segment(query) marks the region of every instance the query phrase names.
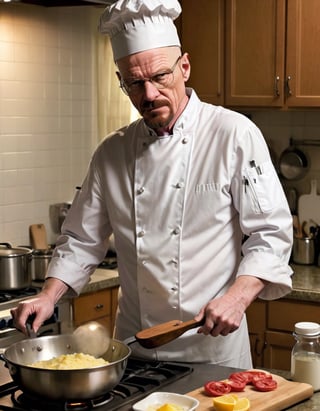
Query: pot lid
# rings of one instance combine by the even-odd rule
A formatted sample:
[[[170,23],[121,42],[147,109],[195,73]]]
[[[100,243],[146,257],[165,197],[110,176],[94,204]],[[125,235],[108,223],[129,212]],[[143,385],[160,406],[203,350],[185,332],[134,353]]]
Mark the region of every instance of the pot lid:
[[[5,246],[8,248],[2,248],[3,246],[1,243],[0,248],[0,258],[3,257],[16,257],[32,253],[32,250],[27,248],[21,247],[11,247],[7,245]]]

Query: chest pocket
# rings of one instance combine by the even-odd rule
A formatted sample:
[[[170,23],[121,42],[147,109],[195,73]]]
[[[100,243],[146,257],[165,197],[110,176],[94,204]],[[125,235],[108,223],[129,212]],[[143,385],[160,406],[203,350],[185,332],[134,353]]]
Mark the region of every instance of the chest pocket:
[[[277,207],[283,198],[281,186],[278,181],[278,177],[274,168],[272,162],[268,161],[254,166],[255,167],[246,168],[244,172],[244,184],[245,194],[250,197],[250,201],[253,211],[257,214],[270,212]]]

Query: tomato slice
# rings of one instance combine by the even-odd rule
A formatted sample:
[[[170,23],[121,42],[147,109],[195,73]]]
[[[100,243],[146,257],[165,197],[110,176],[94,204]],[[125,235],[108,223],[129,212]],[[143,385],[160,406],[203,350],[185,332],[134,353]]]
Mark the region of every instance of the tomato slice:
[[[252,379],[252,384],[255,385],[257,381],[258,382],[261,379],[273,379],[272,375],[270,374],[260,375],[256,374],[258,375],[254,375]]]
[[[246,380],[244,379],[242,380],[238,379],[229,379],[227,382],[231,388],[231,391],[235,392],[239,392],[244,391],[244,390],[246,386]]]
[[[255,382],[254,380],[254,387],[259,391],[265,392],[275,390],[277,387],[277,381],[272,378],[266,377],[262,377],[259,379],[257,378]]]
[[[210,396],[218,396],[226,394],[230,392],[231,391],[231,387],[227,382],[221,381],[208,381],[204,386],[205,392]]]
[[[249,380],[249,376],[244,372],[237,372],[230,374],[229,379],[230,380],[234,381],[238,381],[247,384]],[[251,375],[250,378],[251,380]]]

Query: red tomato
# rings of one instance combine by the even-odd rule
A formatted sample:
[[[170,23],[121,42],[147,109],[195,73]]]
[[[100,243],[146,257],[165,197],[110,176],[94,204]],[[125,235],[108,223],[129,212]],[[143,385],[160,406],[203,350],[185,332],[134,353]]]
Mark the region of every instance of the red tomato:
[[[261,379],[273,379],[272,375],[270,374],[267,374],[263,375],[254,375],[252,379],[252,384],[255,385],[255,383]]]
[[[254,387],[259,391],[268,392],[266,391],[271,391],[277,388],[277,381],[276,381],[271,377],[272,378],[267,377],[265,378],[261,377],[261,378],[256,380],[254,383]]]
[[[234,372],[236,373],[232,373],[229,377],[229,380],[243,382],[246,384],[248,383],[248,379],[249,377],[243,372]]]
[[[227,382],[221,381],[208,381],[204,386],[205,392],[210,396],[218,396],[226,394],[230,392],[231,391],[231,387]]]
[[[247,384],[252,384],[254,378],[261,378],[271,374],[268,374],[262,371],[256,371],[252,370],[250,371],[245,371],[241,373],[246,376],[248,380]]]
[[[228,383],[231,388],[231,391],[236,392],[244,391],[244,390],[246,386],[246,381],[244,378],[242,381],[239,379],[229,379],[227,383]]]

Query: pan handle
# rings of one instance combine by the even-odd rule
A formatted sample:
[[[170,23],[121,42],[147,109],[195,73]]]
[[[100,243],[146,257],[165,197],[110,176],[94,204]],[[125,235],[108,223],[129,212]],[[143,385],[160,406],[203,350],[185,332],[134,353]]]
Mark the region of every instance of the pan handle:
[[[129,346],[130,345],[136,342],[137,342],[137,340],[135,336],[131,336],[127,338],[122,342],[125,344]]]

